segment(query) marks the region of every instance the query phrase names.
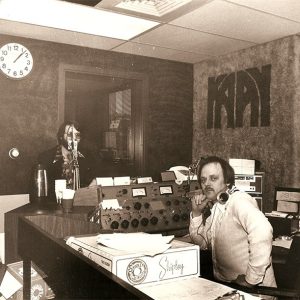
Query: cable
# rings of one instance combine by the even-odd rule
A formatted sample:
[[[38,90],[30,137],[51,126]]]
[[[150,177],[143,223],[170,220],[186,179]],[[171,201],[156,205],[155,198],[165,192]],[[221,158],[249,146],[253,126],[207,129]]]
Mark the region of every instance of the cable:
[[[201,236],[205,243],[206,243],[206,247],[208,250],[210,244],[207,235],[208,233],[211,229],[216,213],[216,208],[215,206],[213,213],[212,217],[211,215],[211,220],[210,225],[207,229],[203,234],[199,232],[199,230],[202,225],[205,226],[204,223],[204,219],[202,219],[202,221],[198,227],[197,230],[197,235]],[[205,229],[205,227],[202,228]]]

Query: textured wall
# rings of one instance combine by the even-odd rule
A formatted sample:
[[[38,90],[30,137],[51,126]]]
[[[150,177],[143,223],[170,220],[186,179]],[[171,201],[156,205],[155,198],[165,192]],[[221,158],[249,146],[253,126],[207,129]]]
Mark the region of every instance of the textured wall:
[[[4,35],[0,35],[0,45],[10,42],[20,42],[30,49],[34,58],[34,66],[30,75],[24,79],[20,80],[7,79],[4,75],[0,74],[1,107],[0,114],[0,137],[1,141],[0,152],[0,194],[28,193],[27,183],[30,175],[31,167],[38,153],[52,146],[56,143],[55,137],[58,126],[58,72],[60,63],[114,69],[114,70],[140,72],[146,74],[149,79],[149,98],[148,109],[145,113],[146,120],[145,125],[146,175],[155,177],[159,175],[161,171],[175,164],[183,164],[191,162],[192,144],[193,77],[193,69],[192,65],[98,50]],[[21,154],[19,159],[13,160],[8,157],[8,150],[15,145],[20,149]]]
[[[254,47],[223,56],[216,60],[204,62],[194,65],[194,94],[193,159],[206,155],[218,155],[225,158],[238,158],[255,159],[261,162],[261,171],[265,171],[264,198],[264,204],[267,211],[272,210],[273,192],[275,186],[300,186],[299,170],[299,147],[300,121],[298,116],[300,111],[299,97],[300,93],[299,88],[299,37],[293,36]],[[250,127],[250,113],[249,106],[244,113],[244,121],[243,127],[227,128],[226,113],[223,111],[221,128],[207,129],[208,77],[214,77],[223,74],[235,72],[251,68],[259,68],[271,64],[270,107],[270,126],[263,127],[259,126],[255,127]]]

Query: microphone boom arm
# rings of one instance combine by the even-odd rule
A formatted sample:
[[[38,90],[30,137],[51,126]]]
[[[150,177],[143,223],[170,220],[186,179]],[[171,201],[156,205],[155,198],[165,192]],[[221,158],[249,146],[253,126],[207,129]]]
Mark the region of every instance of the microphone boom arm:
[[[73,189],[76,190],[80,188],[80,176],[78,158],[78,149],[77,151],[78,145],[78,141],[76,137],[76,133],[74,131],[74,125],[72,125],[71,128],[71,139],[68,139],[68,150],[70,150],[72,154],[72,163],[73,183]]]

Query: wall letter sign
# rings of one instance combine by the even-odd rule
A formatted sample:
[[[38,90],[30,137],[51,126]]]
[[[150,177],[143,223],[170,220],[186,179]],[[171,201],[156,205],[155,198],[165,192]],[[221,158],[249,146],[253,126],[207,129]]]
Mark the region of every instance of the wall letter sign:
[[[250,109],[250,127],[265,126],[270,126],[270,92],[271,70],[271,65],[262,66],[261,71],[257,68],[252,68],[228,74],[223,74],[216,77],[208,77],[208,97],[207,120],[207,128],[221,128],[221,120],[222,114],[226,113],[227,119],[227,128],[243,127],[244,115],[246,108]]]

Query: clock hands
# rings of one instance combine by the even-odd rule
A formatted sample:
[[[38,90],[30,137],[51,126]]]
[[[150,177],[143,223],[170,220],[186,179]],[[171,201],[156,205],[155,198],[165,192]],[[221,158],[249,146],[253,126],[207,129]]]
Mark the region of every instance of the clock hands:
[[[14,63],[27,51],[25,50],[20,54],[19,55],[13,62]]]

